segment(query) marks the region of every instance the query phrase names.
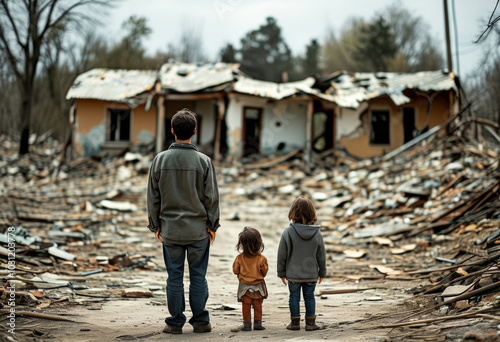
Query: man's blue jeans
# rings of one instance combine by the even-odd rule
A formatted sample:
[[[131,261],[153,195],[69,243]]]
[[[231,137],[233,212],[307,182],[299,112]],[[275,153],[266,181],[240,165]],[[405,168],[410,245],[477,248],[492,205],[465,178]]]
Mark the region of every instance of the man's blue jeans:
[[[188,322],[194,326],[206,325],[210,322],[209,314],[205,307],[208,297],[208,287],[206,279],[206,275],[209,257],[209,237],[188,245],[181,245],[175,244],[163,245],[163,255],[168,274],[166,290],[168,309],[171,316],[165,319],[166,324],[172,327],[182,327],[186,321],[186,317],[183,312],[185,311],[185,302],[183,278],[184,274],[184,266],[186,255],[188,260],[190,281],[189,290],[189,302],[192,313],[192,317]]]
[[[291,317],[300,317],[300,291],[302,287],[302,289],[306,312],[306,317],[315,317],[315,298],[314,293],[316,285],[316,282],[303,282],[295,283],[290,281],[288,282],[289,292],[289,306]]]

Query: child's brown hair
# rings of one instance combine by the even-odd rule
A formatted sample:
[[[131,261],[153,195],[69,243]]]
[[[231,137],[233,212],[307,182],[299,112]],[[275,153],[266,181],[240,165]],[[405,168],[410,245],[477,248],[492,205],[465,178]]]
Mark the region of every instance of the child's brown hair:
[[[316,211],[312,202],[309,198],[303,196],[299,196],[293,203],[290,209],[288,216],[289,220],[291,220],[295,223],[308,225],[312,225],[316,223],[317,219]]]
[[[259,255],[264,249],[264,244],[260,233],[257,229],[250,227],[246,226],[239,234],[238,238],[238,242],[236,246],[236,250],[243,253],[246,256],[250,257]]]

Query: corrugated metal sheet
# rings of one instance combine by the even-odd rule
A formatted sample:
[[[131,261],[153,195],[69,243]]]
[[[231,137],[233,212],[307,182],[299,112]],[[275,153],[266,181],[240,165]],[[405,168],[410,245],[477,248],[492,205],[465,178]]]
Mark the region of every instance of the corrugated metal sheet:
[[[331,80],[332,89],[326,95],[331,96],[332,101],[343,107],[357,108],[361,102],[367,101],[382,96],[389,96],[395,105],[399,106],[412,100],[403,94],[404,89],[412,89],[424,91],[436,91],[457,90],[453,74],[444,73],[441,71],[426,71],[428,72],[408,73],[391,73],[387,72],[371,73],[355,73],[351,75],[344,73]]]
[[[94,99],[110,101],[124,102],[133,105],[137,103],[136,96],[150,90],[154,87],[158,74],[156,71],[135,70],[127,70],[105,69],[97,68],[89,71],[78,76],[67,94],[66,99]]]
[[[366,74],[358,73],[354,74],[354,78],[363,78],[370,77],[372,87],[382,86],[383,84],[387,84],[387,87],[400,91],[404,89],[418,89],[424,91],[440,91],[454,89],[456,90],[453,74],[445,73],[441,71],[425,71],[427,72],[407,73],[378,73]]]
[[[315,82],[314,78],[310,77],[300,81],[295,82],[281,83],[280,84],[276,83],[252,79],[244,76],[239,76],[238,81],[234,83],[233,91],[240,93],[275,99],[277,100],[292,96],[304,92],[300,89],[312,90],[311,87]]]
[[[208,90],[211,88],[235,81],[239,68],[239,64],[234,64],[220,63],[199,65],[191,63],[185,63],[173,62],[164,64],[160,70],[160,80],[163,90],[165,90],[182,93],[188,93]]]
[[[314,78],[310,77],[300,81],[281,84],[253,79],[246,76],[239,71],[239,64],[232,64],[220,63],[199,65],[195,64],[174,62],[164,64],[161,68],[159,74],[153,71],[94,69],[79,76],[67,94],[67,99],[78,98],[90,98],[104,100],[127,102],[132,105],[140,100],[137,95],[152,89],[158,77],[165,92],[182,93],[209,92],[227,90],[231,84],[234,92],[278,100],[299,94],[309,94],[334,103],[341,107],[356,108],[362,103],[381,96],[389,96],[394,103],[399,106],[411,101],[402,93],[406,89],[414,89],[424,91],[436,91],[457,90],[453,74],[444,73],[440,71],[433,71],[413,73],[390,73],[386,72],[372,73],[358,73],[350,74],[346,72],[335,73],[331,78],[327,77],[321,80],[321,89],[329,88],[324,92],[312,87],[317,86]]]

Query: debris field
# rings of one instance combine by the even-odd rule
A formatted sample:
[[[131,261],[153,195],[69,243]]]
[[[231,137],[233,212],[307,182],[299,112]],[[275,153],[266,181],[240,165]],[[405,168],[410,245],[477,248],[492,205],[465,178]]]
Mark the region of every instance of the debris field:
[[[464,111],[386,156],[360,161],[338,152],[317,156],[308,164],[303,161],[301,151],[245,163],[235,162],[217,165],[222,213],[227,221],[237,221],[246,215],[247,204],[252,202],[287,207],[297,195],[307,195],[315,202],[328,254],[327,277],[331,284],[340,284],[316,292],[319,298],[383,287],[384,282],[398,283],[410,298],[392,311],[368,316],[356,323],[356,329],[387,329],[387,340],[497,340],[500,320],[500,177],[498,141],[492,142],[485,137],[491,132],[500,132],[498,125],[473,118]],[[159,280],[165,277],[164,262],[151,251],[159,249],[147,228],[146,187],[148,168],[154,154],[128,150],[116,157],[65,159],[65,148],[50,138],[40,137],[28,156],[18,157],[16,144],[4,135],[0,141],[0,313],[9,313],[9,286],[14,285],[18,340],[42,340],[51,336],[38,324],[44,321],[71,320],[75,319],[58,313],[58,308],[84,305],[97,310],[102,301],[149,297],[164,304],[165,280],[138,281],[123,274],[157,271]],[[2,320],[0,341],[9,341],[7,320]],[[15,239],[15,270],[10,267],[12,258],[12,239]],[[325,329],[337,329],[342,322],[324,324]],[[276,227],[275,235],[279,237],[282,228]],[[105,279],[96,277],[103,273],[110,276]],[[370,300],[379,301],[376,292]]]

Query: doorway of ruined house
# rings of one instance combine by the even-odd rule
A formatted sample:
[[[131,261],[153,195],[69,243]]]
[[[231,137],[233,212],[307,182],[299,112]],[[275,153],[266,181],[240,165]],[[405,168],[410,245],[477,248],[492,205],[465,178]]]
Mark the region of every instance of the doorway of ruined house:
[[[220,122],[220,133],[219,140],[220,138],[219,148],[219,152],[222,157],[226,156],[228,151],[227,136],[227,128],[226,124],[225,115],[221,120],[219,116],[219,104],[215,103],[213,107],[215,119],[214,136],[212,148],[215,156],[216,141],[217,137],[217,130],[219,126],[219,120]],[[229,99],[225,98],[225,109],[228,105],[228,100]]]
[[[334,148],[334,113],[333,109],[321,108],[315,108],[313,113],[312,124],[312,148],[314,152],[319,153],[329,150]]]
[[[261,128],[262,112],[262,108],[250,107],[243,107],[243,157],[251,155],[260,153],[260,142]]]
[[[131,109],[116,109],[108,108],[108,116],[107,137],[107,141],[130,141],[131,117]]]
[[[131,132],[133,121],[131,117],[132,113],[131,109],[119,108],[107,108],[106,121],[106,132],[105,141],[101,148],[101,152],[107,155],[116,155],[131,145]]]
[[[413,107],[403,107],[403,116],[404,138],[404,143],[406,143],[410,141],[414,138],[415,138],[415,108]]]

